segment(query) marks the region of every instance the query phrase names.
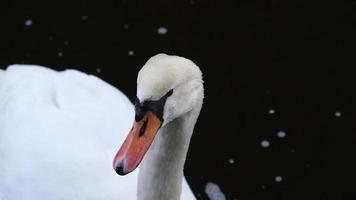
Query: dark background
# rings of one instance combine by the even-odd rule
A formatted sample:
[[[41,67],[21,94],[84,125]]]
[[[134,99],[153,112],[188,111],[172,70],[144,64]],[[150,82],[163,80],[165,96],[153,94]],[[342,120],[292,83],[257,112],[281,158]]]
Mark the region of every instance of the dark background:
[[[352,5],[339,1],[335,2],[259,0],[251,1],[223,0],[160,0],[152,1],[124,0],[91,2],[86,0],[68,1],[22,1],[14,0],[0,2],[0,63],[1,69],[12,63],[40,64],[59,70],[73,68],[98,76],[123,91],[132,101],[135,97],[137,72],[149,57],[161,52],[183,56],[191,59],[203,70],[206,93],[204,106],[193,136],[185,170],[186,177],[198,199],[207,199],[204,189],[207,182],[217,183],[229,199],[272,199],[295,200],[306,199],[321,200],[356,199],[355,176],[355,148],[356,144],[355,87],[354,57],[355,17],[352,12]],[[167,34],[158,34],[158,27],[167,27]],[[260,143],[265,139],[271,145],[263,149]],[[277,131],[285,131],[286,137],[277,137]],[[275,180],[278,175],[283,179],[279,182]]]

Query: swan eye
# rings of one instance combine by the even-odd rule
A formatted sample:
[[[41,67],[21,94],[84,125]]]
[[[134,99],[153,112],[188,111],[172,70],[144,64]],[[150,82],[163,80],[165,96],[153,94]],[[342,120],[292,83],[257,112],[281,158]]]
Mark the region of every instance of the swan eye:
[[[165,96],[168,97],[172,95],[173,93],[173,89],[172,89],[168,91]]]
[[[159,118],[162,123],[163,121],[163,111],[165,103],[168,97],[172,95],[173,93],[173,89],[171,89],[162,97],[158,100],[145,100],[141,103],[138,98],[136,98],[135,103],[135,121],[139,121],[142,120],[147,111],[151,111]]]
[[[136,98],[135,103],[135,120],[138,121],[142,119],[147,110],[147,106],[146,108],[145,104],[142,105],[139,100],[140,99]]]
[[[140,103],[139,99],[136,97],[135,101],[135,105],[139,105]]]

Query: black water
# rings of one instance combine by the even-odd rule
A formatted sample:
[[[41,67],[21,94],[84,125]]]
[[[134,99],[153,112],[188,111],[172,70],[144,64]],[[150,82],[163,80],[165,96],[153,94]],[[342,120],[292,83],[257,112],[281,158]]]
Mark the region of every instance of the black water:
[[[352,6],[342,2],[290,1],[240,1],[196,0],[156,1],[120,0],[96,3],[84,0],[79,1],[23,1],[13,0],[0,2],[0,66],[4,68],[11,63],[26,63],[50,66],[55,69],[75,68],[98,76],[119,88],[133,101],[135,97],[136,75],[139,69],[150,56],[160,52],[184,56],[193,60],[200,66],[204,74],[206,96],[203,109],[192,140],[185,170],[186,177],[199,199],[206,199],[205,186],[208,182],[217,183],[228,199],[281,199],[286,200],[315,199],[356,199],[355,181],[356,119],[355,113],[356,85],[353,60],[355,47],[354,42],[355,31],[353,27],[355,18],[352,14]]]

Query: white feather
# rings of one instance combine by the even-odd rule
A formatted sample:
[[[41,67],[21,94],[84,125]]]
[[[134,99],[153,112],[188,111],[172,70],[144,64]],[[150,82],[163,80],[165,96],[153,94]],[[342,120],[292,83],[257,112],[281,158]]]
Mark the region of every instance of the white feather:
[[[27,200],[31,199],[42,200],[112,200],[116,199],[129,200],[136,199],[138,169],[125,176],[118,176],[112,168],[112,160],[116,151],[122,143],[131,127],[134,117],[134,110],[132,104],[124,94],[95,76],[85,74],[75,70],[68,70],[61,72],[54,71],[44,67],[27,65],[13,65],[4,70],[0,70],[0,200]],[[141,73],[146,73],[144,78],[138,80],[138,94],[142,99],[146,95],[159,95],[169,87],[173,86],[183,80],[187,73],[174,79],[166,78],[162,87],[158,87],[154,79],[163,77],[149,77],[154,71],[155,58],[148,61]],[[183,180],[181,200],[195,199],[193,194],[185,180]],[[147,84],[146,90],[139,87],[143,84]],[[180,64],[187,61],[178,59]]]

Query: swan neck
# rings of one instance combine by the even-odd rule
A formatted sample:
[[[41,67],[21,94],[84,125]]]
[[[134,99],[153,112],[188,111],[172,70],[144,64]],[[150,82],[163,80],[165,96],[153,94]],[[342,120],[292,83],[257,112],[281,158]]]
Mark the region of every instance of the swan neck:
[[[183,174],[183,170],[187,152],[194,127],[196,121],[200,111],[200,107],[199,107],[170,122],[160,129],[140,166],[140,170],[138,180],[138,200],[158,200],[162,199],[179,200],[182,188]]]

